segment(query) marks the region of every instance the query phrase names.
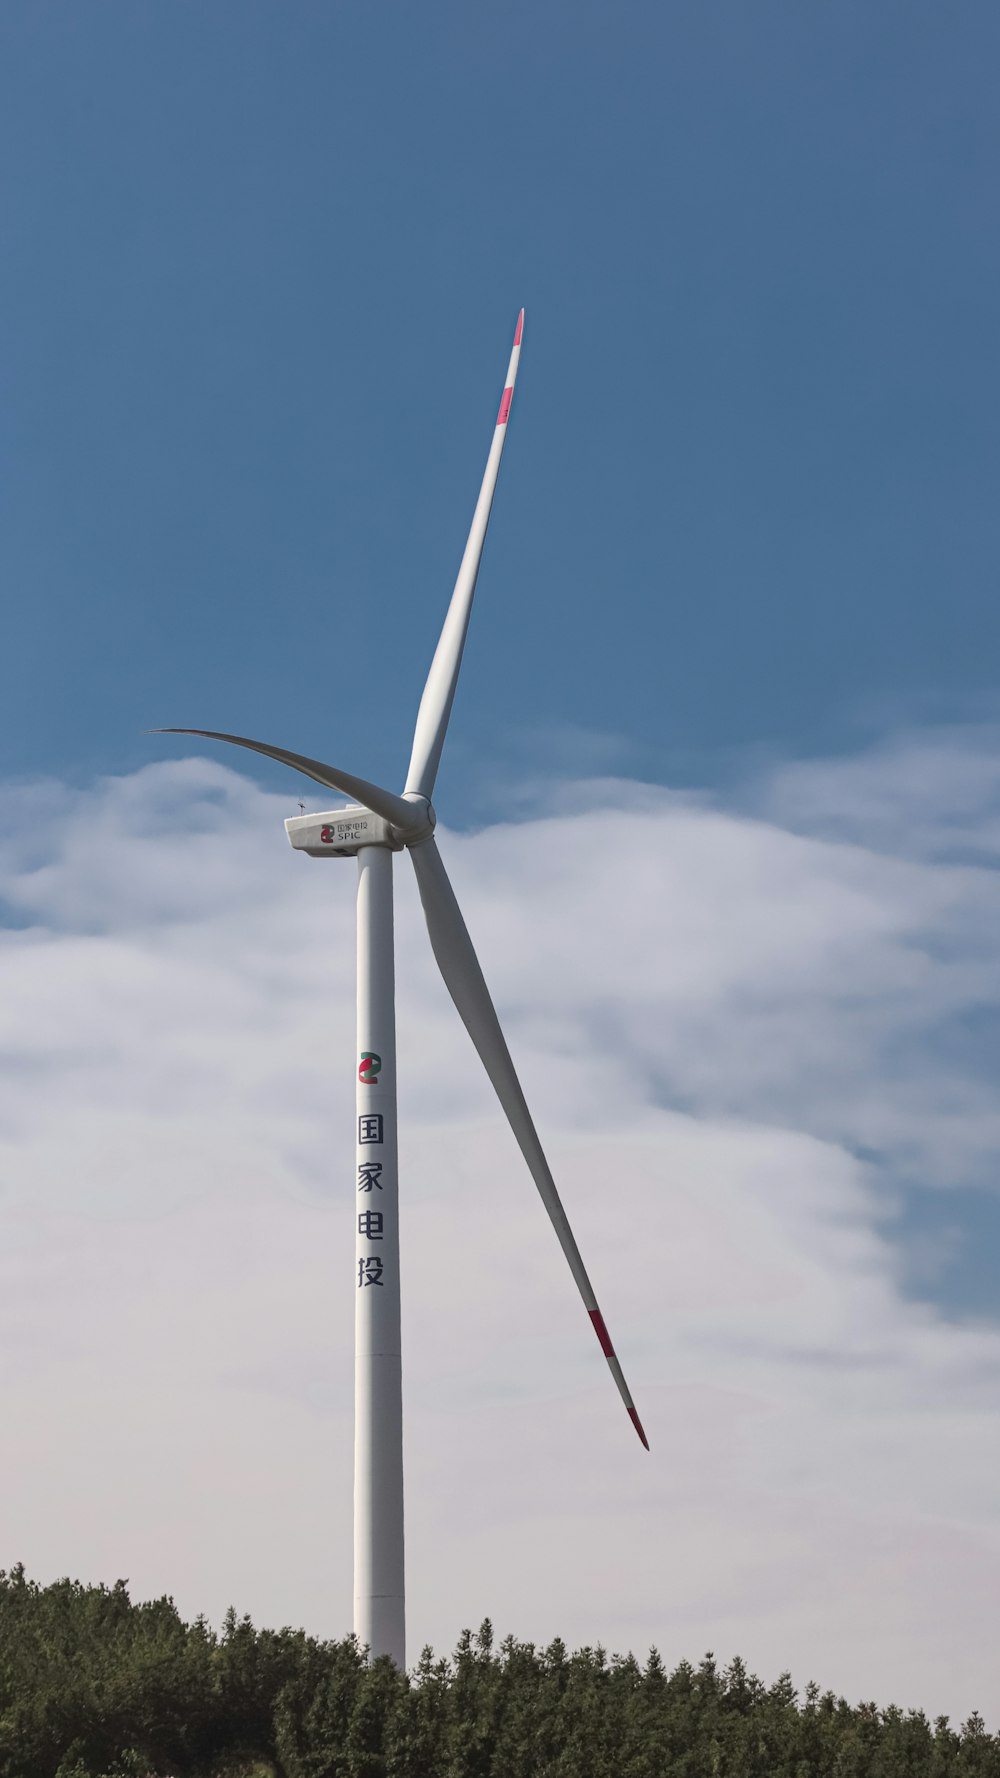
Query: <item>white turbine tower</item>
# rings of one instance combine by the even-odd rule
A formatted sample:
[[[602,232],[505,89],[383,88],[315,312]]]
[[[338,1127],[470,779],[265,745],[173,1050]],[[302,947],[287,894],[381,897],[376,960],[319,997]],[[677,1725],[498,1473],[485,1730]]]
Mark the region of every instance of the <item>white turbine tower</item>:
[[[246,737],[190,728],[155,730],[227,741],[268,756],[353,799],[349,806],[285,822],[290,844],[316,858],[357,856],[357,1142],[354,1186],[356,1323],[354,1629],[373,1657],[387,1653],[401,1668],[405,1661],[403,1494],[392,866],[392,853],[407,849],[414,867],[433,952],[449,992],[487,1071],[539,1192],[633,1425],[648,1450],[644,1432],[533,1123],[473,946],[434,838],[435,815],[431,800],[455,693],[507,427],[522,343],[523,309],[518,322],[489,457],[459,573],[421,701],[405,788],[400,796],[339,768]]]

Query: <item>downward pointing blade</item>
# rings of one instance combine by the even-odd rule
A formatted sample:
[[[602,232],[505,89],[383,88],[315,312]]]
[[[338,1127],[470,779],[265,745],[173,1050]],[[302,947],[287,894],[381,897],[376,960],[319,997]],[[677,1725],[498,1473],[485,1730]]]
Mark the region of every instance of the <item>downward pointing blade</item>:
[[[227,733],[190,728],[172,728],[152,729],[157,734],[183,734],[219,740],[251,750],[285,764],[322,785],[347,795],[405,832],[414,833],[426,822],[425,810],[382,788],[354,775],[305,756],[250,739]]]
[[[521,347],[524,311],[520,310],[506,379],[486,468],[469,535],[453,594],[419,707],[405,791],[431,799],[454,698],[502,454]]]
[[[443,978],[489,1075],[553,1225],[630,1418],[645,1448],[649,1446],[537,1135],[465,923],[433,837],[410,848],[432,947]]]

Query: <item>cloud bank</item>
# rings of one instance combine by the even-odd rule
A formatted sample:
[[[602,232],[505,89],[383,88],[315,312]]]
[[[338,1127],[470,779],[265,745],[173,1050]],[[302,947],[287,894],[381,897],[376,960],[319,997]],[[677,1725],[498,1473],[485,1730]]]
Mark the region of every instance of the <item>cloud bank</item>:
[[[727,803],[615,779],[532,786],[526,818],[441,842],[568,1210],[652,1442],[648,1458],[634,1439],[520,1157],[434,968],[406,859],[397,870],[409,1636],[412,1656],[490,1613],[500,1631],[685,1655],[740,1653],[761,1672],[960,1716],[994,1702],[993,1620],[1000,1587],[1000,1328],[940,1301],[926,1256],[918,1295],[898,1214],[905,1193],[994,1192],[1000,1111],[992,1060],[1000,999],[1000,738],[983,730],[901,738],[863,757],[778,768]],[[0,1399],[9,1450],[0,1486],[6,1562],[23,1559],[36,1577],[129,1578],[136,1596],[171,1591],[186,1614],[237,1609],[339,1636],[351,1621],[353,866],[293,858],[280,828],[293,803],[198,757],[76,790],[51,782],[1,789],[0,1198],[4,1239]]]

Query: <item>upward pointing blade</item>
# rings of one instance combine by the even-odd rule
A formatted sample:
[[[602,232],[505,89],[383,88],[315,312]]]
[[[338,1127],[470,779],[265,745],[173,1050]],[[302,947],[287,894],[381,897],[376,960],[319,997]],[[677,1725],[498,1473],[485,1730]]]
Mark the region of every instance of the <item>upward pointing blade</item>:
[[[214,739],[252,750],[287,765],[324,786],[344,793],[407,833],[414,833],[427,822],[423,807],[405,801],[395,794],[363,779],[305,756],[250,739],[223,732],[171,727],[149,731],[161,734],[182,734]]]
[[[431,799],[456,689],[472,605],[505,440],[510,407],[520,357],[524,312],[520,310],[506,380],[482,485],[455,587],[419,707],[405,792]]]
[[[540,1143],[465,923],[433,837],[410,848],[434,955],[453,1000],[483,1062],[526,1161],[575,1280],[628,1413],[645,1448],[648,1443]]]

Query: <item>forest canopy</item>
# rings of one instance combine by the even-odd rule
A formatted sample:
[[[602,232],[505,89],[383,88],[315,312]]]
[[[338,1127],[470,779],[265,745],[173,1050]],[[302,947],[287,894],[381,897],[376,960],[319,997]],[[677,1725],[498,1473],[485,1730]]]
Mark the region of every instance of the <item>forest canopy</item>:
[[[368,1665],[354,1638],[324,1643],[293,1629],[259,1630],[230,1611],[219,1634],[201,1618],[185,1624],[169,1598],[133,1604],[123,1580],[111,1588],[64,1580],[41,1587],[18,1567],[0,1574],[0,1778],[356,1778],[739,1778],[961,1778],[1000,1774],[1000,1742],[975,1714],[960,1730],[916,1712],[846,1702],[810,1682],[800,1697],[787,1674],[765,1687],[738,1658],[720,1669],[711,1655],[668,1672],[654,1649],[643,1662],[588,1647],[571,1653],[559,1639],[544,1649],[507,1637],[496,1646],[488,1619],[476,1635],[465,1631],[450,1658],[436,1659],[428,1648],[408,1675],[384,1659]]]

